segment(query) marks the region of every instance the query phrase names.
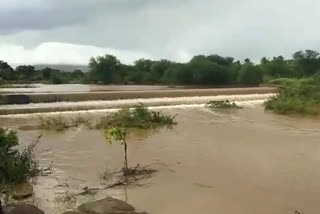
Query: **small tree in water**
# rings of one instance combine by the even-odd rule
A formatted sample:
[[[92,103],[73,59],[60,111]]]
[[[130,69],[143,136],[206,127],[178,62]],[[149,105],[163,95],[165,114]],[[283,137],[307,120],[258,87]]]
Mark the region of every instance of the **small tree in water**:
[[[138,180],[142,179],[157,171],[152,169],[148,169],[147,166],[141,167],[139,163],[136,167],[129,168],[128,163],[128,157],[127,150],[128,148],[126,139],[127,135],[127,131],[131,128],[150,129],[162,127],[169,127],[176,124],[175,118],[169,115],[165,115],[159,112],[152,111],[148,109],[142,105],[137,106],[132,109],[126,108],[122,109],[119,111],[110,115],[102,120],[97,126],[105,129],[105,138],[110,144],[114,141],[120,142],[124,147],[124,166],[121,172],[121,179],[116,185],[123,184],[127,184],[136,182]],[[115,173],[111,173],[114,175],[120,172]]]
[[[108,143],[112,144],[113,140],[120,142],[123,146],[124,144],[124,158],[125,158],[124,162],[124,166],[123,171],[124,171],[124,175],[128,175],[127,174],[129,170],[128,164],[127,145],[126,139],[127,133],[127,129],[123,127],[115,126],[117,127],[112,127],[108,129],[105,130],[105,137]]]

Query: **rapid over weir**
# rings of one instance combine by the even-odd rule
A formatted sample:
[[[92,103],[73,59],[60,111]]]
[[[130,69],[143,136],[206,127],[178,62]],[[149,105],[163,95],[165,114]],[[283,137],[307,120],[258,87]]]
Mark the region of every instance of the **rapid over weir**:
[[[74,93],[44,93],[1,95],[2,97],[9,96],[20,98],[17,96],[26,96],[29,101],[24,104],[10,103],[0,105],[0,115],[17,114],[48,113],[47,112],[81,111],[118,108],[124,107],[128,107],[142,103],[147,106],[168,106],[189,104],[204,104],[210,101],[215,100],[245,101],[260,100],[265,100],[272,96],[277,92],[277,88],[260,87],[262,88],[240,88],[218,89],[192,89],[141,91],[124,91],[102,92]]]

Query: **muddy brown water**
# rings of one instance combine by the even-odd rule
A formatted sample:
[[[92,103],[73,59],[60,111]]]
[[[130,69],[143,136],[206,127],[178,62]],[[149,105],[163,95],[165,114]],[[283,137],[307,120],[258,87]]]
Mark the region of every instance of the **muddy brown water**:
[[[320,209],[320,135],[319,130],[320,124],[318,119],[282,116],[264,111],[261,103],[247,103],[243,110],[211,112],[199,107],[169,107],[161,110],[170,114],[177,114],[178,125],[171,129],[164,129],[157,131],[132,131],[129,136],[129,165],[141,164],[164,163],[168,166],[154,165],[160,171],[149,179],[143,181],[141,186],[133,186],[103,191],[93,196],[78,197],[76,203],[73,199],[65,202],[61,196],[79,192],[84,186],[97,187],[103,186],[102,181],[99,177],[106,169],[113,170],[122,166],[122,146],[117,144],[110,145],[105,142],[102,130],[89,130],[85,128],[76,128],[63,132],[43,132],[39,130],[19,130],[20,142],[25,145],[34,140],[40,133],[44,134],[37,149],[37,155],[42,166],[47,166],[53,161],[54,173],[47,177],[40,178],[36,185],[35,203],[51,214],[58,213],[66,209],[71,209],[80,203],[102,198],[107,195],[128,201],[137,208],[155,214],[173,214],[177,213],[190,214],[200,213],[205,214],[219,213],[228,214],[293,214],[295,210],[308,214],[318,214]],[[15,127],[36,123],[35,119],[20,116],[9,118],[1,117],[0,126]],[[92,118],[100,113],[94,112]],[[63,184],[69,184],[68,188]]]
[[[78,92],[75,87],[74,91],[70,90],[69,92],[62,92],[58,90],[55,92],[27,93],[20,92],[6,93],[1,94],[1,88],[0,91],[0,108],[6,108],[6,105],[14,104],[25,105],[37,103],[51,103],[62,102],[107,101],[130,99],[140,99],[163,98],[172,98],[187,97],[206,96],[229,95],[245,95],[256,94],[277,93],[278,89],[274,87],[261,87],[239,88],[213,88],[201,89],[197,88],[191,89],[183,89],[179,88],[171,89],[165,89],[165,86],[160,87],[152,86],[141,86],[134,89],[126,90],[129,88],[125,86],[117,86],[118,89],[113,91],[105,91],[91,92],[93,91]],[[103,86],[107,88],[112,86]],[[13,89],[18,91],[19,89]]]
[[[15,84],[16,87],[4,88],[0,88],[0,94],[3,93],[54,93],[61,92],[59,93],[82,92],[86,92],[109,91],[125,91],[146,90],[155,90],[168,89],[168,86],[146,85],[97,85],[91,84],[93,85],[81,84],[58,84],[54,85],[50,84],[29,84],[23,85]]]

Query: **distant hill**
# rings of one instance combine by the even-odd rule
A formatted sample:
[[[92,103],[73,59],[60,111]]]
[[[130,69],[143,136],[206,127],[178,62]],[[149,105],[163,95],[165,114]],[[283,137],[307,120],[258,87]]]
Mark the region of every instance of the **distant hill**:
[[[58,64],[35,64],[37,65],[33,65],[37,71],[38,70],[43,69],[47,67],[54,69],[55,69],[66,72],[71,72],[75,70],[81,70],[83,72],[88,72],[89,70],[88,66],[84,65],[76,65]]]

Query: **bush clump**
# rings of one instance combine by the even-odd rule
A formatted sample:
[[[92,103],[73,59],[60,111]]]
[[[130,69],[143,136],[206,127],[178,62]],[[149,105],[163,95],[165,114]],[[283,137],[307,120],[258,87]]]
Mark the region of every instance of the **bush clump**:
[[[150,110],[142,105],[140,105],[133,108],[134,109],[124,108],[105,117],[101,118],[100,123],[96,124],[96,128],[122,127],[131,128],[140,128],[144,129],[160,127],[174,125],[176,124],[175,116],[165,115],[160,112]]]
[[[32,178],[37,176],[40,171],[38,167],[38,163],[35,159],[34,153],[34,149],[36,144],[32,144],[22,151],[18,151],[15,147],[19,145],[19,142],[16,131],[10,131],[0,128],[0,185],[16,184],[25,182]]]
[[[208,102],[205,106],[205,108],[207,108],[211,110],[220,109],[240,109],[242,108],[233,102],[228,101],[230,100],[226,100],[224,101],[212,101]]]
[[[269,99],[269,100],[265,102],[265,109],[273,111],[277,113],[284,114],[296,113],[300,114],[309,115],[314,115],[319,114],[320,110],[320,81],[319,74],[315,74],[312,78],[296,80],[293,80],[297,83],[291,84],[287,84],[287,86],[281,88],[278,95]]]

